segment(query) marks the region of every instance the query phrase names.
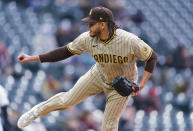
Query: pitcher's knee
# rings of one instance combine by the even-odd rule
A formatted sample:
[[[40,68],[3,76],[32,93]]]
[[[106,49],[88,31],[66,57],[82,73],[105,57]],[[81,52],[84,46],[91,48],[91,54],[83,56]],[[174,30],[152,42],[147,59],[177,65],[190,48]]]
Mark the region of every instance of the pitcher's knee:
[[[76,95],[72,95],[72,93],[70,92],[62,92],[58,94],[57,95],[57,96],[59,100],[61,105],[65,107],[63,108],[68,108],[76,104],[77,104],[78,99]]]

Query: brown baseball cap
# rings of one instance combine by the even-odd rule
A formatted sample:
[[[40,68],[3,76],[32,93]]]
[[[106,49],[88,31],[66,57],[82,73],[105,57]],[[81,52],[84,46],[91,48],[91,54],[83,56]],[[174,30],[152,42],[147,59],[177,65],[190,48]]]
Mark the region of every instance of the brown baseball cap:
[[[88,17],[82,19],[82,21],[86,23],[97,22],[114,22],[113,14],[111,10],[107,8],[103,7],[96,7],[91,9]]]

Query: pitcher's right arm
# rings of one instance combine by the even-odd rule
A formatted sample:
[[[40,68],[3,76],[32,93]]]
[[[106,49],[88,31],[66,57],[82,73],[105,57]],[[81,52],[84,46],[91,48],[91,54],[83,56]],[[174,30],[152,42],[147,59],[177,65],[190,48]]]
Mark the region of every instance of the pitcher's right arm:
[[[18,56],[18,61],[22,63],[29,62],[35,62],[33,61],[42,62],[55,62],[63,60],[67,58],[68,58],[73,55],[67,48],[67,46],[62,46],[64,47],[60,47],[53,50],[47,53],[39,55],[33,56],[28,55],[26,54],[22,54]]]

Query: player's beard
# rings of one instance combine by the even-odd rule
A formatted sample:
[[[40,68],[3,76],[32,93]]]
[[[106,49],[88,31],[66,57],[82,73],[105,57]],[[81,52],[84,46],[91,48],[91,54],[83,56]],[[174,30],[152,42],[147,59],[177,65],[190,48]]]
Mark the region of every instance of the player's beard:
[[[94,31],[90,31],[90,35],[91,37],[100,36],[101,32],[100,29],[98,29]]]

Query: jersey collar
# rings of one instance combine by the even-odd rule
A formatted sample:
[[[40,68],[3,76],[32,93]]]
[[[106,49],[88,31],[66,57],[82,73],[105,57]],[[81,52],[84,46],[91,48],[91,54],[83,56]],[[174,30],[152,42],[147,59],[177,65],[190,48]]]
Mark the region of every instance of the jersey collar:
[[[99,39],[99,40],[101,43],[106,45],[107,44],[114,38],[115,34],[115,30],[116,31],[114,28],[113,34],[110,39],[109,39],[106,41],[105,42]]]

